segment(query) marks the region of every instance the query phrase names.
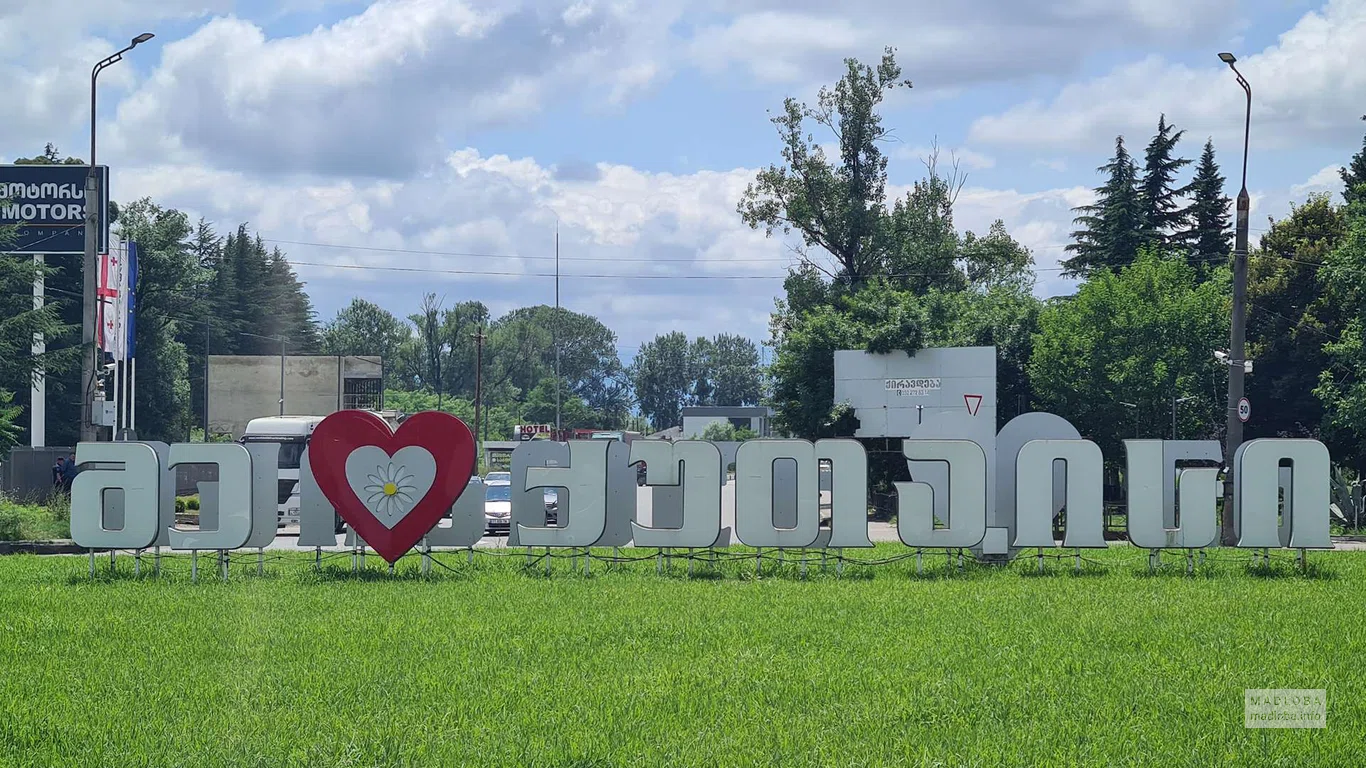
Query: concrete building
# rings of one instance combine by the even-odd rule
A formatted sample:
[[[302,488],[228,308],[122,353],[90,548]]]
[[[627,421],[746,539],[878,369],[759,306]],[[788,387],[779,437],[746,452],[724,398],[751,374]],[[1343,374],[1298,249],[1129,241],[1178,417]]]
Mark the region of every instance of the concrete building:
[[[773,410],[766,407],[721,406],[682,407],[682,425],[681,432],[683,438],[699,438],[711,424],[730,424],[738,428],[746,428],[754,432],[759,437],[771,437],[770,422]]]
[[[267,416],[325,416],[338,410],[351,409],[381,409],[383,362],[379,357],[345,356],[230,356],[216,355],[209,358],[208,422],[210,432],[240,437],[251,419]]]

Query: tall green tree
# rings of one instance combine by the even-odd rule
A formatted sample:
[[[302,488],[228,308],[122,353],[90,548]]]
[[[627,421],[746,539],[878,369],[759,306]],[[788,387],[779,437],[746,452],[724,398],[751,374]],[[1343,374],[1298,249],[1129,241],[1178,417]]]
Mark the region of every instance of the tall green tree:
[[[766,233],[798,231],[807,247],[823,249],[835,263],[823,271],[834,279],[857,286],[876,274],[885,273],[892,242],[887,224],[886,201],[887,160],[878,144],[890,138],[878,111],[885,95],[895,88],[912,86],[909,80],[903,80],[892,49],[886,49],[876,68],[847,58],[845,74],[834,87],[821,87],[814,107],[788,97],[781,114],[772,118],[782,142],[782,162],[761,170],[736,205],[743,222]],[[833,136],[838,145],[838,158],[832,161],[815,138],[808,121]]]
[[[1345,209],[1346,227],[1341,242],[1328,254],[1320,271],[1326,287],[1326,301],[1345,318],[1341,332],[1324,346],[1329,363],[1322,372],[1315,393],[1322,401],[1324,409],[1323,437],[1337,457],[1355,467],[1358,473],[1366,474],[1366,375],[1362,375],[1366,368],[1366,199],[1357,196]]]
[[[699,402],[700,405],[735,406],[748,406],[759,403],[761,374],[758,349],[754,342],[742,336],[722,333],[712,338],[704,345],[695,344],[695,355],[700,358],[699,378],[705,377],[709,383],[710,397],[706,402]]]
[[[1346,213],[1325,194],[1311,196],[1304,204],[1293,206],[1290,216],[1272,223],[1249,258],[1247,341],[1249,357],[1255,361],[1254,373],[1246,379],[1247,395],[1255,407],[1246,428],[1245,437],[1320,437],[1324,415],[1322,401],[1312,393],[1329,362],[1326,346],[1342,331],[1343,315],[1340,305],[1328,296],[1323,267],[1330,254],[1340,247],[1347,230]]]
[[[1086,438],[1097,441],[1108,457],[1122,456],[1121,441],[1135,436],[1156,438],[1170,435],[1171,404],[1174,397],[1195,397],[1178,411],[1181,438],[1218,438],[1224,415],[1223,387],[1214,368],[1211,351],[1228,338],[1226,299],[1229,275],[1225,270],[1204,283],[1182,258],[1145,252],[1136,263],[1113,272],[1098,270],[1071,298],[1054,301],[1042,311],[1027,372],[1037,406],[1066,416]],[[1124,407],[1125,402],[1137,405],[1137,410]]]
[[[1340,169],[1340,176],[1344,184],[1344,198],[1350,204],[1366,198],[1366,191],[1363,187],[1366,183],[1366,136],[1364,136],[1361,150],[1352,157],[1349,165]],[[1366,122],[1366,114],[1361,119]]]
[[[1185,212],[1186,228],[1174,239],[1180,247],[1186,250],[1188,260],[1203,275],[1207,275],[1231,253],[1230,200],[1224,193],[1225,180],[1216,162],[1212,139],[1205,144],[1189,190],[1191,201]]]
[[[1106,183],[1095,189],[1096,202],[1073,209],[1080,214],[1074,221],[1082,228],[1072,233],[1074,241],[1065,248],[1072,256],[1062,262],[1065,276],[1087,276],[1099,270],[1121,268],[1135,261],[1144,239],[1143,201],[1137,183],[1137,169],[1120,136],[1116,138],[1114,158],[1097,170],[1107,175]]]
[[[186,342],[200,335],[202,318],[199,285],[204,278],[191,239],[195,231],[184,212],[162,207],[145,198],[126,205],[120,213],[119,236],[138,245],[139,268],[136,289],[138,298],[135,331],[137,432],[140,439],[174,442],[187,440],[193,421]]]
[[[681,425],[681,408],[693,404],[695,376],[695,362],[692,347],[687,336],[679,331],[655,337],[640,347],[631,366],[629,374],[641,412],[647,417],[657,431]]]
[[[386,389],[394,386],[398,376],[397,358],[400,347],[412,337],[412,328],[396,317],[377,305],[360,298],[353,298],[350,304],[341,310],[322,330],[320,344],[322,353],[332,355],[380,356],[386,369],[384,375]]]
[[[1188,188],[1176,186],[1177,173],[1191,160],[1176,156],[1176,147],[1184,134],[1165,122],[1165,114],[1160,116],[1157,131],[1146,148],[1143,175],[1138,189],[1142,209],[1141,218],[1145,245],[1149,247],[1164,248],[1176,238],[1172,237],[1185,229],[1187,213],[1180,200]]]
[[[480,301],[463,301],[444,311],[442,315],[442,333],[450,349],[443,360],[443,384],[448,393],[473,400],[476,388],[476,371],[479,361],[476,334],[488,327],[490,319],[488,308]]]
[[[960,259],[962,243],[953,223],[953,204],[964,180],[955,169],[947,176],[940,175],[937,152],[926,163],[927,177],[915,183],[905,197],[895,201],[886,225],[890,239],[887,263],[878,273],[891,285],[921,295],[933,289],[958,290],[966,286],[967,278],[957,266]]]

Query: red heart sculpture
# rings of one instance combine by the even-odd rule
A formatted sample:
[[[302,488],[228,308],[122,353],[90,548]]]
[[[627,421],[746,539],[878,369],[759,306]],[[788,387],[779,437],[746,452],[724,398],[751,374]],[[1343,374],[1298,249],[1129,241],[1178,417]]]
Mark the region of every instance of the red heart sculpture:
[[[459,418],[443,412],[420,412],[408,418],[393,432],[382,418],[366,411],[346,410],[332,413],[316,426],[309,442],[309,463],[319,489],[359,537],[392,564],[422,539],[449,510],[466,487],[475,470],[475,442],[469,429]],[[347,461],[360,449],[375,448],[383,453],[365,449],[362,458],[393,457],[402,450],[414,446],[426,451],[435,464],[431,468],[422,452],[404,452],[423,466],[410,470],[400,466],[396,471],[391,460],[387,471],[378,465],[374,474],[361,474],[376,483],[363,490],[384,515],[392,515],[397,521],[387,526],[357,493],[354,483],[356,472],[368,472],[366,461],[354,462],[349,479]],[[404,477],[412,478],[414,472],[420,476],[412,485],[402,485]],[[433,468],[429,488],[421,490]],[[395,501],[392,509],[387,506],[390,496]]]

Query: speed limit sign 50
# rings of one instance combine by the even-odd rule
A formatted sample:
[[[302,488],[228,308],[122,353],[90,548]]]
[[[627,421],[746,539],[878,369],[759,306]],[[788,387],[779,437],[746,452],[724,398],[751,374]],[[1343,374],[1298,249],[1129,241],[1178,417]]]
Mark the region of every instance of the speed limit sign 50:
[[[1240,421],[1246,423],[1250,417],[1251,408],[1249,400],[1245,397],[1239,400],[1237,407],[1237,415]]]

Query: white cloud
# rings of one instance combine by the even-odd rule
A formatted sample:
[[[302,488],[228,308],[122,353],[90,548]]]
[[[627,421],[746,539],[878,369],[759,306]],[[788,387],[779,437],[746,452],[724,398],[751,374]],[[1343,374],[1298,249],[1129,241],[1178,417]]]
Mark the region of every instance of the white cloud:
[[[582,3],[557,14],[544,3],[519,3],[512,0],[380,0],[358,14],[294,37],[270,38],[255,23],[235,17],[218,17],[185,38],[166,45],[159,67],[121,106],[108,140],[123,161],[144,162],[166,157],[264,173],[315,172],[399,179],[439,158],[446,136],[471,128],[528,121],[556,94],[556,86],[573,84],[587,102],[621,100],[650,85],[663,70],[646,49],[669,23],[668,15],[643,14],[635,1],[596,6]]]
[[[981,170],[993,168],[996,164],[995,158],[980,152],[960,147],[948,147],[922,146],[910,147],[902,146],[890,153],[891,158],[925,163],[937,154],[937,162],[941,169],[950,167],[956,162],[961,170]]]
[[[1148,135],[1159,112],[1194,136],[1214,135],[1218,143],[1241,144],[1246,98],[1229,69],[1215,58],[1212,48],[1207,64],[1192,67],[1153,56],[1120,67],[1099,78],[1066,86],[1051,101],[1030,101],[973,122],[968,141],[1003,146],[1036,146],[1075,149],[1107,148],[1117,134]],[[1355,58],[1366,46],[1366,0],[1330,0],[1323,8],[1306,14],[1272,46],[1242,58],[1237,65],[1254,88],[1252,145],[1275,148],[1359,135],[1361,104],[1366,101],[1366,69]]]
[[[1304,182],[1290,186],[1290,192],[1292,196],[1297,197],[1313,193],[1329,192],[1334,193],[1341,192],[1343,184],[1340,174],[1340,165],[1331,165],[1325,167],[1310,177]]]
[[[784,82],[825,81],[840,74],[842,57],[853,55],[869,61],[886,45],[896,46],[905,73],[920,89],[932,90],[1043,73],[1066,73],[1074,70],[1091,54],[1124,46],[1180,45],[1227,25],[1235,0],[1052,0],[1026,3],[1015,0],[969,0],[948,4],[922,0],[888,3],[872,0],[852,0],[836,5],[816,0],[714,0],[711,8],[734,16],[702,27],[693,36],[687,53],[692,62],[706,71],[719,72],[736,66],[761,81]]]

